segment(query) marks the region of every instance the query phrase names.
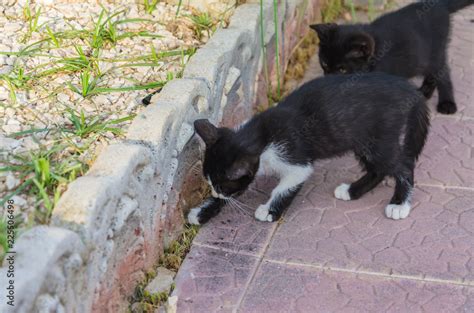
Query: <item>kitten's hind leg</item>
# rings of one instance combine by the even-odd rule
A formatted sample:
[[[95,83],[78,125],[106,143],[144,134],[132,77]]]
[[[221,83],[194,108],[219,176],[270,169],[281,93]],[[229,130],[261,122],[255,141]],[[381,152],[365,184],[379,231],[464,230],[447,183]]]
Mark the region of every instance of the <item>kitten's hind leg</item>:
[[[191,209],[188,215],[188,222],[191,224],[198,225],[203,224],[210,220],[210,219],[218,214],[225,203],[225,200],[213,197],[209,197],[201,206]]]
[[[293,166],[290,170],[283,174],[279,183],[272,192],[270,199],[264,204],[258,207],[255,213],[255,218],[261,221],[272,222],[278,220],[286,208],[289,206],[296,195],[301,188],[304,182],[311,174],[313,170],[311,164],[306,166]]]
[[[336,198],[342,200],[346,201],[359,199],[360,197],[374,188],[384,179],[384,175],[372,171],[368,171],[367,173],[358,180],[350,184],[341,184],[336,188],[334,193]]]
[[[411,170],[411,173],[407,175],[405,174],[400,174],[395,176],[396,185],[394,194],[389,204],[385,209],[385,213],[387,217],[397,220],[406,218],[409,214],[411,210],[411,196],[413,188],[413,170]]]
[[[419,91],[423,93],[424,97],[428,99],[431,98],[436,88],[436,79],[433,75],[429,74],[427,75],[426,75],[423,81],[422,85],[419,89]]]
[[[453,114],[457,111],[457,107],[454,98],[453,92],[453,88],[448,65],[446,64],[438,70],[436,74],[437,80],[437,84],[439,100],[437,107],[437,111],[443,114]]]

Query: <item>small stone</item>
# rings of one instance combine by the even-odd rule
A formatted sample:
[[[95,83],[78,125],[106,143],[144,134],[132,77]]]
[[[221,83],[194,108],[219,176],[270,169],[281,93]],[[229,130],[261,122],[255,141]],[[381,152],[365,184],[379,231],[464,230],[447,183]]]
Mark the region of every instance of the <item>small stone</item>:
[[[13,66],[15,62],[16,58],[17,57],[7,57],[5,60],[6,64],[10,66]]]
[[[35,150],[39,148],[39,146],[37,142],[31,137],[26,137],[21,139],[23,147],[27,149],[28,150]]]
[[[70,101],[70,97],[64,93],[59,93],[57,96],[58,101],[66,103],[69,103]]]
[[[11,119],[7,121],[6,125],[5,125],[1,128],[8,134],[10,134],[21,131],[21,127],[20,122],[14,119]]]
[[[157,270],[157,276],[146,286],[145,290],[151,294],[155,294],[163,292],[169,292],[170,288],[173,283],[173,279],[176,273],[163,267],[159,267]]]
[[[16,148],[20,145],[20,141],[12,138],[5,137],[0,135],[0,150],[9,151],[11,151]]]
[[[10,94],[9,90],[3,87],[0,87],[0,101],[4,101],[8,99]],[[0,69],[0,75],[2,74]]]
[[[27,201],[23,198],[19,196],[16,195],[12,197],[11,200],[13,200],[15,206],[23,207],[24,206],[27,204]]]
[[[18,22],[13,22],[15,23],[8,23],[4,26],[3,31],[9,33],[13,33],[18,31],[22,29],[22,24]]]
[[[165,305],[166,313],[177,313],[177,308],[178,296],[170,296],[167,301]]]
[[[6,178],[6,185],[8,190],[12,190],[20,184],[20,180],[16,178],[13,174],[8,174]]]
[[[110,105],[110,102],[106,95],[98,95],[93,99],[94,103],[100,107],[100,106],[107,105],[107,106]]]

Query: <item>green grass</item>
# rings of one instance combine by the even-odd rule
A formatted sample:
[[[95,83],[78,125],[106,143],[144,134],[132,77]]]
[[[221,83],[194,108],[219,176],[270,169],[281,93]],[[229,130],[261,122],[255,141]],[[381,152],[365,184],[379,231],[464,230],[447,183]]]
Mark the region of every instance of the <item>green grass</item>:
[[[351,15],[352,22],[357,22],[357,18],[355,5],[353,1],[349,1],[349,5],[348,3],[350,13]]]
[[[277,99],[280,100],[281,96],[281,77],[280,79],[281,74],[280,53],[279,31],[278,14],[278,0],[273,0],[273,13],[275,37],[275,61],[277,80]]]
[[[6,254],[9,250],[9,247],[7,239],[7,220],[1,217],[0,218],[0,264],[2,263],[4,258]]]
[[[178,17],[182,4],[182,0],[179,0],[178,3],[178,4],[175,16]]]
[[[367,11],[369,19],[369,21],[375,20],[374,19],[376,15],[374,4],[374,0],[368,0],[368,6]]]
[[[156,7],[159,2],[159,0],[144,0],[144,4],[145,10],[148,14],[152,14],[152,13],[156,8]]]
[[[10,93],[10,99],[12,102],[16,102],[16,92],[17,90],[25,88],[27,85],[34,77],[26,73],[24,68],[20,66],[14,66],[12,71],[9,73],[0,75],[0,84],[5,86],[9,89]]]
[[[6,216],[0,216],[0,264],[2,264],[4,258],[9,251],[10,250],[8,242],[8,226]],[[18,236],[19,232],[18,230],[21,224],[21,217],[19,212],[14,218],[14,222],[13,226],[15,238],[19,237]]]
[[[269,76],[269,70],[267,62],[267,48],[265,45],[264,22],[263,19],[264,9],[264,5],[263,0],[260,0],[260,42],[262,51],[263,59],[263,67],[264,75],[267,86],[267,104],[270,105],[280,100],[281,96],[281,83],[282,85],[281,76],[280,47],[279,33],[278,12],[278,0],[273,0],[273,11],[275,46],[275,56],[276,82],[276,90],[274,90],[272,85],[272,81]]]
[[[100,76],[96,76],[92,73],[90,69],[86,68],[88,69],[83,70],[79,75],[79,80],[80,84],[78,85],[74,85],[70,82],[68,82],[68,85],[71,90],[81,95],[85,98],[98,93],[96,89],[98,83],[100,78]]]
[[[67,108],[68,113],[67,118],[71,123],[73,127],[64,130],[81,138],[86,138],[93,134],[93,135],[98,136],[104,135],[106,132],[110,132],[114,134],[119,135],[123,133],[123,130],[119,127],[113,127],[116,125],[132,120],[136,115],[131,115],[121,118],[110,120],[105,120],[99,116],[86,116],[83,110],[79,113],[71,108]]]
[[[29,195],[33,195],[38,200],[35,204],[36,209],[35,222],[43,224],[48,223],[53,209],[59,199],[60,194],[64,191],[67,183],[75,179],[78,174],[83,174],[86,168],[85,164],[71,158],[61,160],[57,157],[59,153],[65,149],[65,145],[57,144],[51,148],[45,148],[35,151],[31,151],[25,154],[14,155],[11,160],[7,160],[6,166],[0,168],[0,172],[5,172],[9,171],[18,173],[18,177],[21,182],[20,186],[14,191],[5,197],[1,204],[3,205],[6,200],[25,190]]]
[[[205,13],[201,13],[196,15],[188,15],[188,18],[193,22],[195,29],[195,33],[198,38],[202,38],[202,33],[205,32],[207,33],[208,37],[210,37],[212,31],[214,30],[215,22],[210,15],[206,12]]]
[[[270,104],[270,96],[272,88],[271,83],[271,81],[269,77],[269,73],[267,59],[267,54],[265,42],[265,36],[264,21],[263,17],[264,13],[264,9],[263,0],[259,0],[260,13],[259,17],[260,31],[260,43],[262,52],[263,60],[263,68],[265,81],[267,85],[267,96],[269,104]]]
[[[67,184],[72,181],[78,176],[83,175],[90,165],[79,160],[79,156],[87,150],[91,143],[110,132],[119,136],[123,131],[118,125],[133,119],[134,115],[108,120],[104,117],[94,116],[87,116],[83,111],[79,112],[69,108],[66,115],[71,124],[49,129],[32,129],[11,135],[18,138],[27,134],[33,134],[45,132],[61,134],[56,143],[51,147],[40,146],[38,150],[12,156],[5,166],[0,168],[0,172],[14,172],[21,183],[16,189],[2,199],[0,205],[4,205],[6,200],[20,193],[25,193],[33,196],[38,200],[35,204],[36,211],[33,222],[44,224],[48,223],[51,214]],[[71,155],[63,157],[64,150],[69,150]]]
[[[38,32],[39,30],[43,25],[44,24],[38,25],[39,18],[41,14],[41,7],[37,8],[35,11],[32,11],[30,6],[30,2],[28,1],[24,7],[23,10],[23,15],[25,19],[27,22],[27,29],[21,41],[25,43],[29,40],[34,32]]]
[[[345,0],[326,0],[321,10],[322,21],[325,23],[331,22],[335,20],[344,10],[344,6],[343,1]]]

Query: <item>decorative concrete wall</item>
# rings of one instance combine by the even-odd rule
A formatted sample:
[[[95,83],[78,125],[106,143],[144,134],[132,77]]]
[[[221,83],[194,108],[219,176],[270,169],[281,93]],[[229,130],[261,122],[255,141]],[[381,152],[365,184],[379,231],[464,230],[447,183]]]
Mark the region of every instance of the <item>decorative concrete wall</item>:
[[[192,127],[194,119],[206,118],[225,126],[234,126],[253,114],[255,105],[266,101],[266,86],[262,69],[263,62],[267,62],[272,78],[276,72],[274,64],[275,44],[272,1],[264,1],[264,33],[267,56],[262,58],[259,27],[260,6],[257,1],[238,6],[228,28],[218,30],[207,44],[194,55],[188,64],[182,78],[171,81],[145,110],[136,117],[124,141],[108,146],[100,155],[88,173],[70,184],[53,213],[51,225],[34,227],[22,235],[15,244],[15,307],[6,304],[7,262],[0,270],[0,312],[123,312],[128,310],[128,299],[138,282],[144,278],[144,273],[155,265],[164,247],[181,232],[184,221],[183,217],[190,208],[200,202],[205,186],[200,174],[201,147]],[[290,51],[306,31],[308,22],[316,19],[318,0],[280,0],[278,29],[283,32],[281,57],[283,65],[287,63]]]

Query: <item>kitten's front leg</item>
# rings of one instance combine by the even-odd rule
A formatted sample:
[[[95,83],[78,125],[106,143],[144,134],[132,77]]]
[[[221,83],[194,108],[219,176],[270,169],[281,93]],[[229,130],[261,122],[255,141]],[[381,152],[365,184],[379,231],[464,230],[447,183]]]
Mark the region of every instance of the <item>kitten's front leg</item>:
[[[196,208],[191,209],[188,215],[188,223],[196,225],[200,225],[205,223],[218,214],[226,202],[222,199],[211,197],[209,197],[202,205]]]
[[[258,207],[255,213],[255,218],[262,221],[272,222],[278,220],[284,211],[291,203],[294,198],[301,188],[304,182],[312,173],[312,166],[305,166],[307,167],[302,167],[283,176],[276,188],[272,191],[271,198],[264,204]]]
[[[266,203],[258,207],[255,213],[256,220],[271,222],[278,220],[284,211],[291,203],[294,198],[301,188],[303,184],[301,184],[291,189],[286,191],[286,193],[280,194],[274,197],[272,192],[272,198]]]

